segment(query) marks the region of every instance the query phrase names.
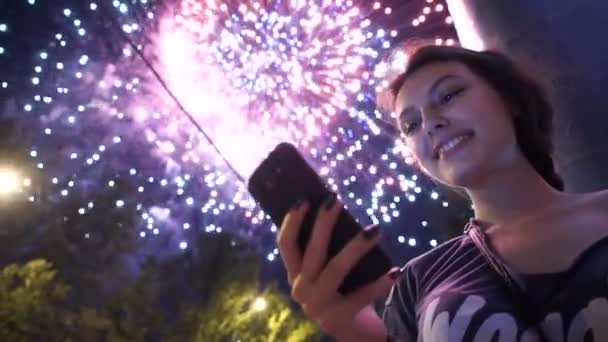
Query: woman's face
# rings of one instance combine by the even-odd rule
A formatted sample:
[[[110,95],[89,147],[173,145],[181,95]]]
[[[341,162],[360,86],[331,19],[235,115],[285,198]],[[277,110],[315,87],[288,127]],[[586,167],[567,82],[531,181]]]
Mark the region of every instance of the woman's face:
[[[487,82],[474,74],[463,64],[456,62],[436,62],[427,64],[409,76],[397,94],[395,105],[398,123],[408,146],[420,166],[432,177],[448,186],[474,189],[487,181],[493,172],[519,160],[523,157],[517,145],[511,115],[505,103]]]

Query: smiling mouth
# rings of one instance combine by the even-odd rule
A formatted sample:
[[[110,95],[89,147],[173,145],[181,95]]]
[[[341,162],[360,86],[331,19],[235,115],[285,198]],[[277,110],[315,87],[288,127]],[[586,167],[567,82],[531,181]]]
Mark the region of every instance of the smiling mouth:
[[[452,141],[445,145],[439,150],[437,155],[435,155],[435,159],[440,160],[445,160],[450,158],[450,156],[458,152],[462,148],[467,145],[472,138],[474,134],[467,134],[457,138],[452,140]]]

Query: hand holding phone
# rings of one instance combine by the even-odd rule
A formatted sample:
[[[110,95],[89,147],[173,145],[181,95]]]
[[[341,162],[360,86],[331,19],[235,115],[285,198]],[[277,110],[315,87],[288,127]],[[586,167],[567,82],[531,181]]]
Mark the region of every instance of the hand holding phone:
[[[386,274],[349,292],[348,295],[339,295],[338,288],[355,264],[378,243],[381,231],[379,225],[369,226],[348,242],[340,252],[326,263],[330,237],[334,231],[338,218],[342,211],[342,205],[334,196],[330,196],[323,204],[319,211],[313,227],[311,238],[307,245],[305,252],[301,253],[297,242],[304,218],[310,208],[307,201],[299,201],[286,216],[281,227],[278,242],[280,253],[287,270],[289,282],[292,287],[292,296],[302,307],[306,316],[318,322],[323,331],[337,338],[352,340],[351,336],[357,336],[357,340],[385,340],[386,332],[382,321],[375,312],[371,304],[390,290],[399,274],[399,268],[395,268]]]
[[[269,214],[272,220],[280,228],[288,211],[299,201],[308,201],[308,209],[302,220],[302,226],[296,238],[300,253],[304,254],[310,239],[317,214],[321,211],[322,204],[333,194],[293,145],[286,143],[280,143],[256,169],[250,178],[248,185],[249,191],[265,212]],[[390,258],[385,254],[379,246],[373,246],[349,271],[338,288],[338,292],[345,295],[359,287],[372,282],[388,272],[392,265]],[[334,257],[353,239],[361,232],[362,228],[350,213],[341,206],[336,211],[335,227],[325,227],[324,230],[333,229],[329,239],[324,262],[327,263]]]
[[[363,229],[343,206],[292,144],[282,143],[276,147],[254,172],[249,181],[248,188],[251,194],[279,228],[278,247],[287,271],[293,297],[302,307],[307,316],[319,322],[325,332],[334,336],[351,336],[358,328],[354,317],[368,317],[376,323],[377,334],[362,328],[361,333],[380,336],[385,333],[381,322],[370,307],[370,303],[387,293],[399,274],[399,268],[391,268],[392,262],[377,244],[380,239],[380,228],[372,226]]]

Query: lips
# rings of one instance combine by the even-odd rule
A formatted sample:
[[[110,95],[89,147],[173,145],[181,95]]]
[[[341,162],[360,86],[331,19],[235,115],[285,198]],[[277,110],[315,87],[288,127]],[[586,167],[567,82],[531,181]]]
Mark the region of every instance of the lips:
[[[439,139],[438,143],[436,143],[433,149],[433,158],[435,159],[439,159],[439,152],[442,147],[454,139],[463,136],[469,139],[473,137],[473,133],[469,131],[470,132],[460,132],[448,135]]]

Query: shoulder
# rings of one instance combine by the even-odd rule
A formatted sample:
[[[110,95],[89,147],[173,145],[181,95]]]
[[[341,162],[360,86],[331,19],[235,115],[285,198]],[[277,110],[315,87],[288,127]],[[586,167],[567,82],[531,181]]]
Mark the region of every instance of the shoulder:
[[[595,208],[601,210],[604,214],[608,215],[608,189],[598,191],[589,193],[582,194],[585,201]]]
[[[581,193],[564,193],[561,203],[557,208],[559,212],[557,216],[561,213],[578,212],[583,211],[592,213],[608,215],[608,189],[598,191]]]
[[[608,231],[608,203],[608,189],[593,192],[576,194],[568,194],[568,197],[572,198],[569,205],[566,200],[565,209],[554,216],[557,220],[556,225],[563,223],[570,223],[570,226],[577,226],[576,234],[582,234],[587,233],[591,236],[600,237],[604,237]],[[563,225],[567,235],[572,235],[572,230],[568,229],[567,225]],[[546,221],[552,222],[551,218]]]

